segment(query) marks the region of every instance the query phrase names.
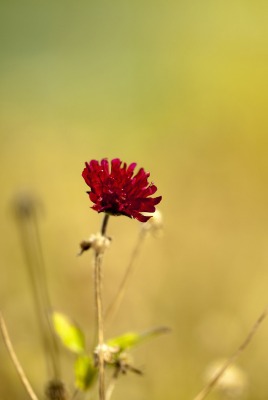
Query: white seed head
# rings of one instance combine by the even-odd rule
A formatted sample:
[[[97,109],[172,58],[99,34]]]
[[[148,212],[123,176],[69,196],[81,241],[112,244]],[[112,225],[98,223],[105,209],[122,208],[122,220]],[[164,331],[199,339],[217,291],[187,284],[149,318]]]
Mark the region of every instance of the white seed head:
[[[97,253],[104,253],[104,251],[108,248],[110,244],[110,240],[108,237],[104,236],[100,233],[96,233],[98,234],[92,234],[89,239],[89,243],[92,245],[90,247],[94,249]]]
[[[221,394],[222,394],[224,399],[240,399],[242,395],[244,395],[246,391],[247,383],[247,378],[243,370],[239,367],[235,365],[230,365],[219,379],[215,387],[216,390]],[[218,360],[211,363],[206,370],[205,375],[205,380],[208,384],[219,372],[223,366],[225,362],[224,360]]]
[[[115,357],[118,353],[120,349],[118,347],[110,346],[104,343],[105,344],[99,345],[96,347],[94,352],[96,364],[98,364],[98,360],[100,352],[102,352],[103,356],[105,362],[109,364],[113,364],[115,361]]]
[[[147,231],[151,231],[150,232],[157,237],[161,235],[163,231],[163,220],[162,213],[157,209],[152,215],[152,217],[145,223],[141,226]]]

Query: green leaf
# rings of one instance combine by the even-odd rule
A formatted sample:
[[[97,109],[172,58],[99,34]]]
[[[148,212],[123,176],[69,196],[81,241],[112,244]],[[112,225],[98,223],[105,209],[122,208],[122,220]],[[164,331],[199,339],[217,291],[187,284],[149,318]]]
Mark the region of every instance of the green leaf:
[[[64,346],[74,353],[79,354],[85,351],[85,340],[83,332],[78,328],[79,327],[65,315],[58,312],[53,312],[52,317],[53,325],[56,332]]]
[[[124,351],[133,347],[139,344],[145,340],[170,331],[169,328],[163,327],[159,327],[142,333],[130,332],[127,333],[115,338],[111,339],[107,342],[108,345],[114,347],[118,347],[120,351]]]
[[[141,339],[141,335],[137,333],[133,332],[129,332],[127,333],[109,340],[107,343],[110,346],[115,347],[117,347],[121,350],[119,351],[123,351],[132,347],[139,343]]]
[[[94,363],[92,357],[85,355],[79,355],[75,363],[74,370],[75,368],[75,383],[77,388],[83,391],[85,391],[89,389],[93,384],[94,383],[97,376],[97,369],[94,365]]]

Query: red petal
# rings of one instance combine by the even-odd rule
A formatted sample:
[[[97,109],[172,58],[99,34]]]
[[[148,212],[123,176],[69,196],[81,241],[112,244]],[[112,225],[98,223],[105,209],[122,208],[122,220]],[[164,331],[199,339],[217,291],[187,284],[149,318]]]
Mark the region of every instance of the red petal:
[[[152,216],[145,216],[138,212],[135,212],[135,210],[132,214],[133,217],[139,221],[144,223],[148,221],[151,217]]]
[[[162,196],[158,196],[160,197],[153,198],[154,202],[154,205],[156,205],[160,203],[162,199]]]

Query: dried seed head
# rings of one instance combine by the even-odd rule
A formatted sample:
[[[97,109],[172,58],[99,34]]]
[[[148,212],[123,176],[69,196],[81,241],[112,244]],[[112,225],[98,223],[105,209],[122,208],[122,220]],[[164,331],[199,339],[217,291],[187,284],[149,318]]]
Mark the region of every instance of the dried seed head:
[[[80,242],[80,250],[79,255],[80,255],[85,251],[89,250],[91,248],[91,244],[89,240],[82,240],[84,241]]]
[[[104,253],[105,250],[109,247],[111,239],[99,233],[96,234],[92,234],[89,239],[90,244],[91,242],[91,247],[98,253]]]
[[[25,190],[17,193],[12,200],[12,205],[13,211],[18,220],[24,220],[28,218],[31,218],[36,215],[37,211],[40,211],[42,204],[41,204],[39,199],[33,194],[32,193]]]
[[[118,348],[120,347],[110,346],[108,345],[104,343],[105,344],[99,345],[95,348],[94,354],[96,367],[98,365],[98,361],[100,352],[102,351],[105,363],[110,364],[114,364],[116,360],[116,357],[120,349]]]
[[[66,392],[65,385],[59,380],[53,380],[49,382],[48,383],[45,390],[45,392],[46,398],[49,400],[67,400],[68,397]]]
[[[96,234],[92,234],[89,238],[90,239],[83,240],[80,244],[80,252],[77,254],[80,255],[84,252],[92,248],[95,252],[100,253],[104,253],[105,250],[109,247],[111,240],[112,239],[99,233]]]

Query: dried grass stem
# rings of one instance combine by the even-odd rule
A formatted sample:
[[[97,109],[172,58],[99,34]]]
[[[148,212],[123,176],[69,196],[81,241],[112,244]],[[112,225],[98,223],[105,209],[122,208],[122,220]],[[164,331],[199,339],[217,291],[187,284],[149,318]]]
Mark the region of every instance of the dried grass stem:
[[[3,317],[1,313],[0,314],[0,327],[4,342],[9,354],[11,359],[20,378],[22,383],[26,390],[31,400],[38,400],[38,398],[32,388],[19,361],[17,357],[9,336],[7,328]]]
[[[195,400],[204,400],[208,395],[217,383],[224,373],[229,366],[234,363],[239,356],[246,348],[249,344],[255,335],[260,325],[267,316],[268,314],[268,306],[260,315],[252,327],[245,339],[235,352],[229,357],[222,367],[215,376],[203,389],[194,399]]]

